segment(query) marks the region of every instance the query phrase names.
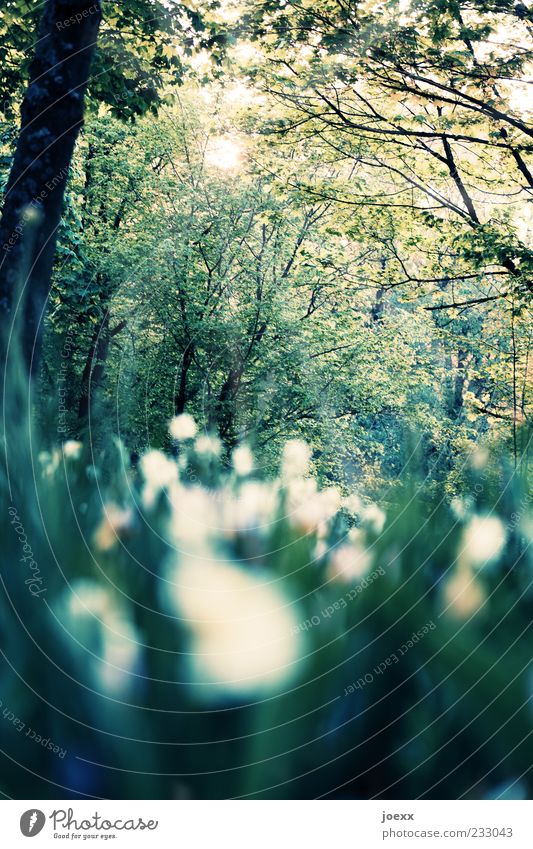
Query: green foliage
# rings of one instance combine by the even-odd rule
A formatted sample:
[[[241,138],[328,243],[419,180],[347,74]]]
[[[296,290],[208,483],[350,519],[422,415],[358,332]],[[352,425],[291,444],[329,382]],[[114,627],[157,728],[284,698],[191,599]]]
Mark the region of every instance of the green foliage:
[[[158,0],[128,0],[120,3],[103,1],[103,20],[89,90],[89,107],[104,103],[110,105],[115,115],[124,118],[131,118],[157,108],[163,86],[181,81],[183,72],[182,62],[179,57],[202,44],[202,20],[199,14],[180,4],[167,4]],[[42,6],[38,4],[31,6],[23,0],[7,0],[0,14],[0,61],[2,68],[0,83],[0,113],[9,119],[13,118],[21,101],[28,74]],[[207,42],[213,37],[209,33]]]
[[[175,412],[192,411],[206,427],[216,429],[228,449],[243,437],[251,440],[270,469],[286,435],[308,437],[318,449],[317,466],[322,477],[348,484],[362,480],[375,495],[383,482],[398,475],[403,463],[401,445],[409,428],[425,431],[428,467],[437,480],[452,475],[452,489],[461,484],[453,469],[466,444],[487,433],[511,436],[509,408],[528,404],[527,371],[528,330],[516,299],[512,323],[507,302],[490,297],[474,311],[441,311],[441,305],[476,300],[492,237],[488,225],[471,236],[436,218],[437,233],[409,216],[400,222],[388,210],[365,205],[349,209],[322,196],[322,184],[345,186],[343,169],[317,160],[312,144],[301,163],[269,146],[251,146],[238,123],[249,124],[249,113],[240,117],[216,89],[201,96],[216,107],[215,118],[205,119],[195,105],[200,93],[192,85],[155,125],[145,121],[128,128],[107,114],[88,122],[73,170],[51,305],[43,389],[46,396],[66,358],[70,367],[68,433],[82,436],[87,422],[81,398],[87,391],[86,369],[95,374],[91,393],[99,413],[93,419],[93,439],[119,405],[121,432],[132,450],[140,451],[149,443],[168,447],[167,422]],[[510,368],[513,362],[521,395],[513,387]],[[74,335],[76,341],[62,357],[65,340]]]

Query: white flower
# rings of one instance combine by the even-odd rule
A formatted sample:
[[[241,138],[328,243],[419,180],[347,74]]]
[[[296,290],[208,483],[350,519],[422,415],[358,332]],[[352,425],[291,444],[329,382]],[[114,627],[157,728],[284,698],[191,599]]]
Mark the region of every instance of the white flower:
[[[362,509],[362,504],[361,500],[357,494],[353,493],[342,499],[342,506],[350,515],[355,516],[359,515]]]
[[[287,516],[294,527],[304,530],[309,525],[311,530],[314,522],[314,511],[312,516],[307,516],[312,499],[314,499],[317,493],[317,484],[315,478],[298,478],[288,479],[286,486],[286,510]]]
[[[325,524],[338,512],[341,502],[340,492],[335,488],[329,488],[319,492],[316,491],[316,482],[312,479],[297,479],[290,481],[288,487],[288,504],[289,517],[293,526],[307,533],[325,529]]]
[[[485,515],[486,516],[474,516],[465,528],[463,533],[460,557],[461,562],[475,566],[480,566],[497,558],[502,551],[506,538],[506,531],[504,525],[498,517]]]
[[[363,577],[369,570],[372,562],[372,558],[367,550],[361,547],[350,544],[345,544],[335,549],[331,557],[328,572],[331,578],[347,582],[353,582]]]
[[[60,452],[55,448],[52,454],[46,451],[39,452],[38,459],[42,466],[43,477],[52,477],[58,468],[61,458]]]
[[[328,547],[326,543],[323,539],[318,539],[315,547],[314,554],[314,558],[318,560],[323,558],[328,552]]]
[[[175,463],[161,451],[155,450],[151,450],[142,456],[140,463],[141,470],[147,483],[160,487],[165,487],[169,485],[177,479],[177,468]]]
[[[94,534],[94,543],[99,550],[106,551],[112,548],[118,540],[120,533],[130,527],[133,519],[133,513],[131,508],[121,508],[112,503],[104,506],[104,514],[100,523]]]
[[[468,500],[464,498],[455,497],[451,500],[450,505],[452,512],[456,519],[460,521],[464,520],[467,516],[471,505]]]
[[[318,496],[319,508],[322,514],[321,521],[327,521],[334,517],[339,510],[341,505],[341,496],[339,490],[335,487],[328,487],[320,492]]]
[[[78,459],[81,453],[82,447],[82,443],[79,441],[72,440],[68,440],[64,442],[62,448],[64,457],[68,459]]]
[[[485,592],[483,587],[479,581],[469,569],[460,567],[456,573],[446,582],[444,590],[444,598],[446,605],[446,612],[458,618],[464,619],[469,617],[475,613],[481,606],[485,600]]]
[[[364,534],[361,528],[357,527],[352,527],[348,532],[347,537],[349,541],[357,545],[362,545],[364,541]]]
[[[253,530],[268,527],[273,520],[274,515],[278,502],[278,492],[276,484],[254,481],[247,481],[240,486],[237,497],[232,498],[230,494],[222,494],[221,505],[222,523],[226,530],[231,532],[247,530]]]
[[[309,502],[317,493],[317,483],[315,478],[295,478],[287,482],[286,490],[287,494],[287,504],[289,511],[297,508]]]
[[[178,477],[178,469],[176,463],[166,456],[163,452],[156,450],[151,450],[141,457],[140,465],[141,471],[145,479],[145,486],[143,490],[143,501],[146,507],[150,507],[154,504],[156,497],[161,490],[169,487]]]
[[[125,614],[116,604],[111,594],[105,589],[92,580],[80,579],[72,584],[67,590],[66,619],[65,624],[68,632],[70,649],[81,653],[82,661],[87,664],[96,686],[100,686],[113,695],[122,695],[129,689],[134,679],[132,675],[137,667],[140,653],[139,639],[136,630]]]
[[[195,445],[195,449],[198,454],[219,457],[222,448],[220,440],[216,436],[206,435],[202,435],[196,439]]]
[[[249,447],[245,445],[241,445],[232,451],[232,461],[233,467],[237,475],[244,477],[248,475],[253,471],[254,465],[254,460],[253,455]]]
[[[215,494],[198,485],[185,487],[178,483],[173,483],[169,489],[169,499],[172,509],[169,528],[170,535],[178,547],[182,546],[189,547],[202,548],[206,546],[210,537],[219,530],[220,525]]]
[[[470,464],[472,469],[477,470],[481,470],[485,468],[490,458],[487,448],[477,446],[473,452],[470,457]]]
[[[293,676],[298,661],[300,640],[292,632],[298,620],[286,598],[273,584],[254,576],[229,562],[187,557],[174,572],[171,596],[180,617],[187,621],[193,638],[192,651],[189,657],[190,671],[193,682],[205,685],[198,691],[208,699],[220,693],[229,692],[245,695],[279,688]]]
[[[68,592],[68,611],[73,617],[94,615],[99,618],[107,616],[112,612],[112,605],[110,595],[108,591],[95,582],[87,579],[80,579],[72,584]]]
[[[177,416],[173,417],[169,424],[169,434],[176,440],[181,441],[194,438],[197,432],[197,426],[193,417],[188,414],[184,413]]]
[[[99,682],[110,693],[120,695],[128,691],[135,680],[130,673],[137,668],[140,650],[139,643],[139,637],[135,628],[126,618],[112,618],[106,622],[102,632],[102,654],[101,661],[97,666],[96,671]]]
[[[364,508],[361,513],[361,521],[372,531],[377,534],[381,533],[384,527],[386,520],[386,514],[376,504],[372,503]]]
[[[300,439],[294,439],[286,442],[283,450],[282,461],[282,474],[285,479],[290,479],[304,476],[308,472],[312,451],[309,445],[304,441]]]

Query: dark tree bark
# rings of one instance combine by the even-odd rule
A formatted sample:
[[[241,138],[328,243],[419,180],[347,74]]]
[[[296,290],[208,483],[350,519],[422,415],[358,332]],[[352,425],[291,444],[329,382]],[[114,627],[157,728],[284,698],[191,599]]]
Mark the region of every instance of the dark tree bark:
[[[464,407],[464,392],[466,384],[466,351],[459,349],[454,357],[451,356],[447,358],[448,383],[447,392],[447,408],[448,414],[453,421],[458,420],[462,414]]]
[[[50,286],[57,231],[60,222],[64,192],[76,139],[83,122],[84,98],[101,19],[101,0],[47,0],[41,23],[34,57],[30,69],[30,79],[21,109],[21,127],[14,159],[8,182],[0,226],[0,335],[4,354],[7,335],[12,329],[15,317],[20,321],[19,337],[26,366],[33,374],[38,370],[42,321]],[[20,316],[16,315],[19,286],[25,291]]]
[[[92,398],[103,377],[104,368],[109,346],[109,313],[106,313],[102,322],[98,324],[93,334],[89,351],[81,379],[81,390],[78,411],[78,419],[85,419],[89,414]]]
[[[81,386],[78,410],[78,420],[84,420],[90,416],[94,399],[103,382],[109,350],[112,339],[120,333],[127,325],[127,321],[123,320],[113,329],[109,328],[110,314],[108,310],[94,332],[81,379]]]
[[[190,341],[183,353],[180,376],[179,386],[174,398],[174,405],[175,415],[178,415],[184,412],[187,400],[187,387],[188,373],[194,357],[194,347]]]

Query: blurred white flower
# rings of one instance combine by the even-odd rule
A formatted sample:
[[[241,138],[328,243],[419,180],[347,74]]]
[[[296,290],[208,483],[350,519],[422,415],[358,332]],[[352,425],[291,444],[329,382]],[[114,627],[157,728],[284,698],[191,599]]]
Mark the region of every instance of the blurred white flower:
[[[386,519],[386,515],[377,504],[373,503],[364,508],[361,512],[360,517],[364,525],[376,534],[380,534],[385,526]]]
[[[336,487],[329,487],[319,492],[319,507],[322,514],[322,520],[330,520],[339,511],[341,504],[341,495],[339,491]]]
[[[126,530],[131,526],[133,519],[133,512],[131,508],[120,508],[115,504],[111,503],[104,506],[104,514],[95,532],[93,540],[96,547],[101,551],[107,551],[113,547],[117,541],[121,533]]]
[[[81,578],[66,589],[67,613],[65,624],[69,637],[69,647],[71,651],[80,652],[80,658],[84,664],[87,663],[96,686],[100,686],[113,695],[123,695],[130,687],[134,680],[131,673],[135,673],[140,655],[139,637],[135,628],[123,610],[118,607],[110,592],[93,581]]]
[[[178,475],[178,469],[176,463],[168,457],[163,452],[156,450],[151,450],[142,456],[140,463],[141,471],[145,480],[145,485],[143,489],[143,502],[146,507],[150,507],[154,504],[156,497],[161,490],[169,487],[173,482],[177,481]]]
[[[60,453],[56,448],[51,455],[48,451],[39,452],[38,459],[42,466],[43,477],[52,477],[59,465],[61,457]]]
[[[460,567],[450,579],[446,583],[444,589],[444,598],[447,613],[461,619],[467,618],[474,614],[481,606],[484,603],[486,595],[484,588],[477,577],[468,568]]]
[[[233,467],[237,475],[244,477],[248,475],[253,471],[254,465],[254,460],[253,455],[249,447],[245,445],[241,445],[232,451],[232,461]]]
[[[193,417],[189,414],[184,413],[172,418],[169,424],[169,432],[173,439],[180,441],[195,438],[197,431],[197,426]]]
[[[328,552],[328,547],[326,542],[322,539],[318,539],[315,547],[314,554],[315,559],[322,559]]]
[[[273,520],[278,501],[278,492],[276,484],[256,481],[246,481],[240,487],[236,498],[229,493],[220,499],[221,508],[222,524],[225,529],[230,532],[267,528]]]
[[[455,497],[451,500],[450,505],[452,512],[456,519],[460,521],[465,519],[469,513],[470,505],[468,499],[457,497]]]
[[[271,583],[251,575],[243,569],[228,562],[186,557],[174,571],[170,592],[176,611],[188,624],[193,640],[189,663],[193,682],[205,685],[200,692],[208,699],[220,693],[229,692],[245,695],[279,688],[293,676],[300,652],[300,638],[292,632],[298,620],[285,596]]]
[[[117,695],[123,694],[129,690],[135,680],[131,675],[138,667],[140,651],[139,642],[139,636],[133,624],[124,618],[110,618],[102,629],[102,651],[101,662],[97,662],[96,673],[100,684],[110,693]]]
[[[313,477],[301,478],[297,477],[288,481],[286,486],[287,500],[287,507],[289,511],[294,510],[308,503],[317,493],[317,482]]]
[[[328,574],[330,578],[346,582],[353,582],[363,577],[370,569],[372,561],[371,555],[365,548],[351,544],[344,544],[334,550],[330,559],[328,570]]]
[[[287,507],[290,520],[294,527],[306,533],[324,530],[327,522],[336,514],[340,507],[341,499],[339,491],[333,487],[320,491],[316,491],[316,482],[312,479],[297,479],[290,481],[288,487],[288,494]]]
[[[477,446],[470,456],[470,464],[472,469],[480,471],[485,468],[490,458],[489,452],[486,447],[481,447]]]
[[[286,442],[283,450],[282,461],[282,476],[287,479],[302,477],[308,472],[312,451],[309,445],[304,441],[300,439],[294,439]]]
[[[62,448],[64,457],[68,459],[78,459],[81,453],[83,445],[80,441],[68,440],[62,444]]]
[[[108,616],[112,613],[112,603],[110,593],[94,581],[86,579],[79,579],[67,590],[68,610],[73,617],[93,615],[98,618],[102,618]]]
[[[143,475],[147,483],[160,487],[164,487],[169,485],[177,479],[177,468],[175,462],[168,457],[162,452],[158,450],[151,450],[142,456],[140,464]]]
[[[342,499],[342,506],[350,515],[355,516],[359,515],[362,509],[362,504],[361,500],[357,494],[353,493]]]
[[[184,546],[188,547],[203,548],[208,545],[210,537],[220,530],[220,521],[217,508],[217,500],[215,494],[198,485],[186,487],[178,483],[173,483],[168,491],[172,512],[169,524],[169,531],[171,538],[178,547]]]
[[[286,481],[286,495],[285,508],[287,517],[291,522],[293,526],[304,530],[306,525],[306,512],[311,502],[315,497],[317,493],[317,484],[315,478],[304,478],[296,477]]]
[[[195,449],[198,454],[202,455],[218,457],[220,455],[222,448],[220,440],[216,436],[208,435],[202,435],[197,438],[195,444]]]
[[[497,558],[502,551],[506,538],[506,530],[500,519],[495,516],[479,516],[473,516],[463,532],[460,555],[460,559],[462,563],[475,566],[480,566]]]

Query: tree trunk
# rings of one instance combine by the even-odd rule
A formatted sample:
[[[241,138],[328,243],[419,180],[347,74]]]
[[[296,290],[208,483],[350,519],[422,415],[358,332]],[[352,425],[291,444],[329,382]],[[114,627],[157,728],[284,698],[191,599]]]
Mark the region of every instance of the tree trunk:
[[[78,419],[85,419],[89,415],[92,398],[102,379],[109,346],[109,313],[107,312],[102,321],[96,327],[91,340],[91,344],[81,379],[81,388],[78,412]]]
[[[181,368],[179,386],[178,390],[174,398],[174,405],[175,415],[181,414],[184,412],[187,400],[187,382],[189,369],[192,363],[194,350],[191,342],[189,342],[183,354]]]
[[[456,354],[449,355],[447,366],[448,375],[447,400],[447,410],[448,414],[454,421],[458,420],[463,411],[464,405],[464,393],[466,381],[466,362],[467,358],[466,354],[463,350],[459,349]]]
[[[95,396],[103,384],[104,376],[111,340],[127,326],[127,320],[122,320],[114,329],[109,328],[110,314],[108,309],[103,318],[94,331],[81,379],[81,385],[78,412],[78,420],[85,420],[90,416]]]
[[[21,128],[6,193],[0,226],[0,334],[3,346],[7,344],[7,335],[12,331],[17,312],[18,290],[22,285],[24,298],[20,312],[20,340],[25,363],[29,371],[36,373],[39,363],[42,320],[50,287],[57,232],[60,221],[64,191],[76,139],[83,122],[84,98],[101,18],[101,0],[47,0],[42,19],[34,57],[30,69],[30,80],[21,109]]]

